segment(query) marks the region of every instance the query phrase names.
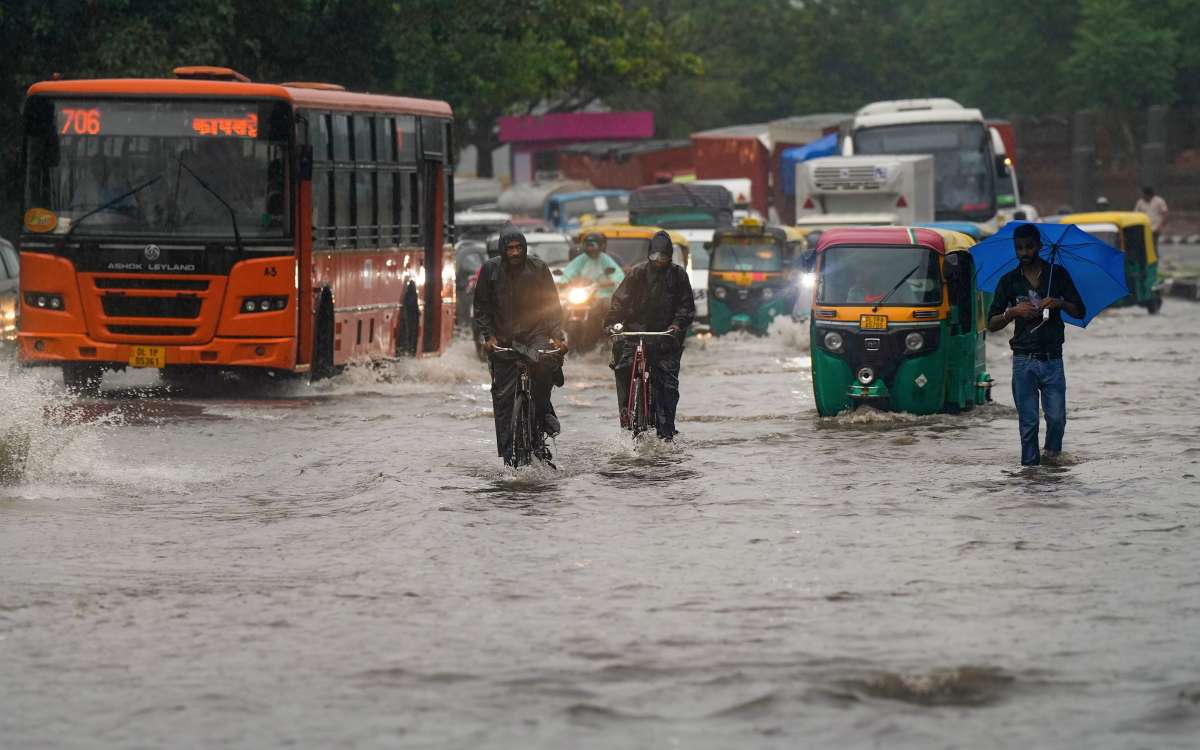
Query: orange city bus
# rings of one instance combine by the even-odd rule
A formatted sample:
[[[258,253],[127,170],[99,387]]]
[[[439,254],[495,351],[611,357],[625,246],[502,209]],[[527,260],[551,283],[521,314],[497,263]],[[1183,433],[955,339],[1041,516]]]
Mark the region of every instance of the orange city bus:
[[[451,109],[445,102],[347,92],[335,85],[311,83],[260,84],[226,68],[176,68],[176,79],[57,80],[33,84],[23,108],[26,176],[21,251],[19,354],[23,363],[60,366],[69,387],[95,389],[105,369],[152,367],[167,375],[219,370],[307,373],[316,380],[348,362],[441,352],[453,332]]]

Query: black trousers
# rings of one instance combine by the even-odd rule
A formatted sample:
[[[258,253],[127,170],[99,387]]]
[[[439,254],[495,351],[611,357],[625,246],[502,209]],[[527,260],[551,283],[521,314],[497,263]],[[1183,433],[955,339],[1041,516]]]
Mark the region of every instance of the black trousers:
[[[511,462],[513,449],[512,422],[515,395],[519,387],[520,369],[516,362],[497,359],[493,357],[490,361],[492,384],[491,388],[498,453],[507,462]],[[530,367],[531,391],[535,405],[535,428],[542,434],[556,435],[559,430],[557,417],[551,402],[551,391],[554,385],[557,365],[546,363]]]
[[[656,419],[658,437],[673,438],[677,433],[675,425],[676,411],[680,396],[679,389],[679,376],[681,364],[681,354],[647,358],[651,374],[651,393]],[[618,407],[623,426],[630,417],[625,412],[628,402],[632,363],[622,361],[614,369],[617,391]]]

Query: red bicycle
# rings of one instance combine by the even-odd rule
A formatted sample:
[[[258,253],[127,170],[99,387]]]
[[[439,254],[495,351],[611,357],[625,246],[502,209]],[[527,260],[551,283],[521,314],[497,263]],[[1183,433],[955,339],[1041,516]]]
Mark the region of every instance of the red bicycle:
[[[621,428],[630,430],[635,438],[645,432],[657,429],[657,415],[654,407],[651,370],[648,365],[646,339],[667,338],[677,344],[673,331],[651,332],[624,332],[619,324],[612,327],[611,334],[613,339],[627,339],[636,340],[626,404],[621,415]]]

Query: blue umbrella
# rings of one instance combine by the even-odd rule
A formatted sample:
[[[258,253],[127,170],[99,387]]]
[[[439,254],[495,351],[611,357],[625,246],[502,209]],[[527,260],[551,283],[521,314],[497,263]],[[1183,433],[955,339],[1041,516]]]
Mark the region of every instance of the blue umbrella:
[[[1072,224],[1034,224],[1042,239],[1041,258],[1067,270],[1086,308],[1084,319],[1075,318],[1062,311],[1064,321],[1083,328],[1101,311],[1129,294],[1125,276],[1124,256],[1121,251],[1106,244]],[[1008,222],[999,232],[972,247],[971,252],[976,268],[976,287],[993,294],[1001,276],[1017,267],[1013,238],[1016,227],[1027,222]]]

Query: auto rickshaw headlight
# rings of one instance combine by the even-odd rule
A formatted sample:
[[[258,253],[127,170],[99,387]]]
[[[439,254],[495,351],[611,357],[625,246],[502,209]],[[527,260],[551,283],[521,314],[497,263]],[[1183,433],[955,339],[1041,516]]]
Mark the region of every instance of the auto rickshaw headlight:
[[[869,385],[873,382],[875,375],[873,369],[869,367],[862,367],[857,373],[857,378],[862,385]]]
[[[766,300],[773,299],[774,295],[774,290],[770,288],[764,288],[762,291],[762,298]]]
[[[831,351],[838,352],[842,351],[844,345],[844,341],[842,335],[835,331],[827,331],[824,336],[823,341],[826,348]]]
[[[921,350],[924,345],[924,336],[918,332],[911,332],[906,335],[904,341],[906,350],[909,352],[915,352]]]
[[[727,292],[725,288],[719,286],[714,288],[713,293],[714,297],[719,300],[724,299],[726,296]]]

